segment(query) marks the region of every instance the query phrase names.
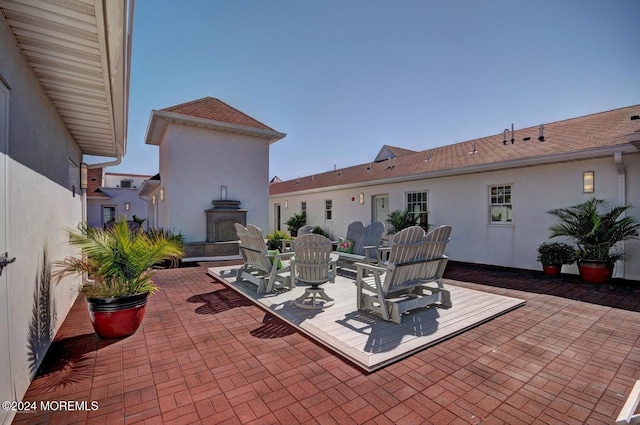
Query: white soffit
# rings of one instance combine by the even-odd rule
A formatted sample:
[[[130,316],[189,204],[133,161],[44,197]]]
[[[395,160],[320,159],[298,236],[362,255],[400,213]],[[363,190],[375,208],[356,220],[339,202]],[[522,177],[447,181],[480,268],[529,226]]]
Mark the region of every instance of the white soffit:
[[[75,139],[84,154],[100,156],[116,157],[125,153],[126,143],[130,64],[131,60],[131,32],[134,0],[0,0],[0,13],[13,34],[18,45],[48,96],[57,109],[71,134]]]

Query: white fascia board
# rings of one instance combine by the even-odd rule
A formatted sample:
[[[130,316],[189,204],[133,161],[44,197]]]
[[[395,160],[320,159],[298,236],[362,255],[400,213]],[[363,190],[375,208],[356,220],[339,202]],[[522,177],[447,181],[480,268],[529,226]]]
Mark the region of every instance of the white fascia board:
[[[573,161],[604,157],[611,155],[617,152],[626,153],[635,153],[636,149],[630,145],[620,145],[616,146],[609,146],[585,151],[560,154],[550,156],[527,158],[459,168],[435,171],[383,179],[379,179],[363,182],[341,185],[326,186],[321,188],[281,193],[270,196],[272,198],[294,195],[310,194],[330,191],[364,187],[436,178],[502,170],[508,169]]]
[[[165,128],[170,123],[192,126],[221,131],[242,134],[254,137],[268,139],[270,144],[282,139],[286,134],[271,130],[257,128],[232,124],[224,122],[195,117],[164,111],[153,110],[147,129],[145,140],[145,144],[151,144],[158,145]]]
[[[141,184],[139,192],[139,196],[148,196],[154,193],[159,187],[162,181],[158,180],[146,180]]]

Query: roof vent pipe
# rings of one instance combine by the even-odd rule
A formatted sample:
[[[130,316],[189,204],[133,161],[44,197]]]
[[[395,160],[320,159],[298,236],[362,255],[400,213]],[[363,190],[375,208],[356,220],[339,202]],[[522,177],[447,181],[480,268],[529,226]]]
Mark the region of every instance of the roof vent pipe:
[[[541,141],[545,141],[544,135],[543,133],[544,129],[544,125],[542,124],[540,124],[539,129],[539,135],[538,140]]]

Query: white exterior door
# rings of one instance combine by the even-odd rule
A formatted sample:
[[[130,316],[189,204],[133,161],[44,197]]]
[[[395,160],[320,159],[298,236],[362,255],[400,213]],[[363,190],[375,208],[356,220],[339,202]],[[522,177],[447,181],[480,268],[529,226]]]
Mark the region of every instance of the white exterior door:
[[[4,268],[0,277],[0,401],[10,401],[15,400],[15,396],[11,368],[9,345],[9,323],[11,319],[8,307],[8,276],[11,266]],[[7,251],[7,228],[6,224],[8,204],[7,199],[7,191],[8,181],[7,177],[8,127],[9,121],[8,117],[9,91],[0,80],[0,256]],[[5,409],[0,409],[0,423],[8,423],[12,418]]]
[[[374,200],[373,205],[374,205],[373,218],[373,222],[378,221],[384,223],[386,231],[389,225],[387,221],[389,212],[389,200],[388,195],[377,195],[379,196],[374,196]]]

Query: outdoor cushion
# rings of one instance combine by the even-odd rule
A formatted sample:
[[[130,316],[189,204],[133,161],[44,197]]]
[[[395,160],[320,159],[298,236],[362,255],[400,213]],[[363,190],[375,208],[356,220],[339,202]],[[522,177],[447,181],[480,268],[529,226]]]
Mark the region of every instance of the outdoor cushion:
[[[340,237],[338,241],[337,249],[336,250],[337,252],[348,253],[353,253],[354,245],[355,241],[352,239],[348,239]]]
[[[267,252],[269,256],[271,262],[273,265],[275,258],[276,260],[276,256],[280,254],[279,250],[275,249],[277,250],[268,250]],[[278,263],[277,264],[277,269],[281,269],[283,266],[282,262],[280,258],[277,258]]]

